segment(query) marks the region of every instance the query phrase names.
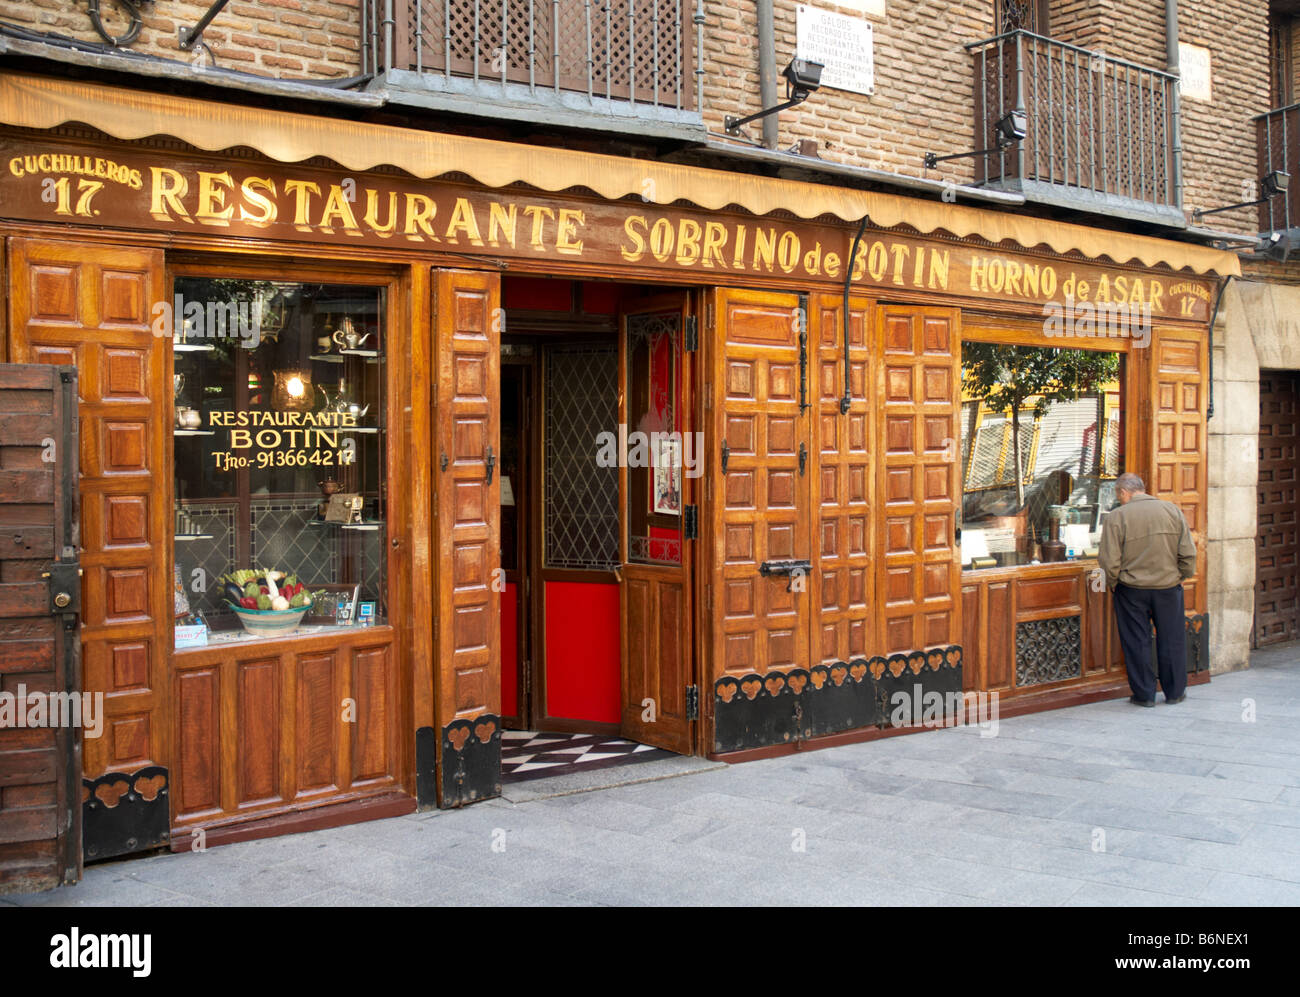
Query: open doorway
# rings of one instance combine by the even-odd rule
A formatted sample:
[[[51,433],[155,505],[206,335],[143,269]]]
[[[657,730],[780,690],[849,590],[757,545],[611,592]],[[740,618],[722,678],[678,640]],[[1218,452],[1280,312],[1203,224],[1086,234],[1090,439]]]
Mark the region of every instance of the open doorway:
[[[508,277],[502,282],[506,323],[501,346],[502,655],[503,777],[525,778],[568,763],[607,764],[651,757],[650,747],[691,754],[694,722],[688,687],[694,685],[690,522],[699,444],[682,436],[693,426],[694,387],[685,335],[687,295],[654,293],[622,284]]]

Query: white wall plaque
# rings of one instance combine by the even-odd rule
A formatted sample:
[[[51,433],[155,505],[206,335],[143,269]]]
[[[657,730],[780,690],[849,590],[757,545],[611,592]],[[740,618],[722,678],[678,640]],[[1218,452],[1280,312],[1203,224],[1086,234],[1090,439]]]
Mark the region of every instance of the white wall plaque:
[[[1179,61],[1181,76],[1181,94],[1183,98],[1207,102],[1212,101],[1211,70],[1211,55],[1209,49],[1202,47],[1179,42]]]
[[[874,92],[873,27],[864,20],[801,4],[797,8],[797,57],[822,63],[824,67],[820,84],[825,87],[869,95]]]

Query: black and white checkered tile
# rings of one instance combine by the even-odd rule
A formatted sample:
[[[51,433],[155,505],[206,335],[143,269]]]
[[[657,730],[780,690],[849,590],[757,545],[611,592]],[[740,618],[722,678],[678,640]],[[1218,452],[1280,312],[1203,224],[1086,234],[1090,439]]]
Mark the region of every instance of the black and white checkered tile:
[[[615,737],[585,734],[545,733],[507,730],[502,732],[502,782],[516,782],[672,757],[671,752]]]

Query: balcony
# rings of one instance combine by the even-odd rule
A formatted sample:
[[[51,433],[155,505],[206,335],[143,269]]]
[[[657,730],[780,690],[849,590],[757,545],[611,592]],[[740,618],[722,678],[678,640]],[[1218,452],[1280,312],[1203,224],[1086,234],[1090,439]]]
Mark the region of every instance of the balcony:
[[[699,108],[704,17],[700,0],[362,0],[363,71],[376,74],[394,102],[482,116],[666,138],[701,140],[706,134]]]
[[[1256,117],[1257,146],[1259,173],[1263,177],[1274,170],[1284,171],[1294,178],[1300,170],[1300,104],[1294,104]],[[1300,229],[1300,196],[1289,190],[1259,205],[1259,232],[1269,234],[1280,231]]]
[[[974,57],[975,109],[975,149],[992,150],[976,157],[976,184],[1022,193],[1032,202],[1179,227],[1187,225],[1182,206],[1178,96],[1175,76],[1027,32],[1017,30],[966,46]],[[1015,109],[1027,117],[1026,137],[1020,143],[998,151],[995,135],[998,120]]]

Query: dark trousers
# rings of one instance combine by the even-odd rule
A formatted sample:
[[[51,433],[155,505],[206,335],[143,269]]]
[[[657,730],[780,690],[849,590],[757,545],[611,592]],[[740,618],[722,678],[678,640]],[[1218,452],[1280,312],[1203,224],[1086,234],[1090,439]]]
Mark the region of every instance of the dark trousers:
[[[1129,681],[1133,696],[1141,701],[1154,701],[1156,675],[1151,662],[1151,631],[1153,623],[1156,630],[1156,653],[1160,686],[1168,700],[1183,695],[1186,685],[1185,614],[1184,591],[1181,585],[1166,589],[1138,589],[1118,584],[1114,590],[1114,610]]]

